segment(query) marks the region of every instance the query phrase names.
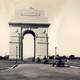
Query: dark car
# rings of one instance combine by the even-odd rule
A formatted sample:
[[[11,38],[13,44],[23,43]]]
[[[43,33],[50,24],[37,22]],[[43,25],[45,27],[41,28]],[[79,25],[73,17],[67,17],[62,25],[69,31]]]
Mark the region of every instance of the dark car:
[[[60,58],[55,58],[52,63],[53,66],[60,67],[64,67],[64,61],[59,57]]]

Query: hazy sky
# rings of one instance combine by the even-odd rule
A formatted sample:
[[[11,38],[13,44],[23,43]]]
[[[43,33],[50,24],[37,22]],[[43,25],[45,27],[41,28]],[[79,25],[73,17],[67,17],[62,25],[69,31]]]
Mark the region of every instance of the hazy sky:
[[[10,19],[14,16],[16,10],[30,7],[31,5],[34,8],[42,10],[46,11],[45,12],[46,16],[48,16],[49,21],[51,24],[50,28],[49,29],[49,52],[50,54],[54,54],[54,47],[57,46],[58,53],[61,55],[65,55],[74,54],[78,56],[79,55],[80,57],[80,0],[0,0],[0,52],[1,54],[5,53],[9,53],[9,28],[8,23]]]

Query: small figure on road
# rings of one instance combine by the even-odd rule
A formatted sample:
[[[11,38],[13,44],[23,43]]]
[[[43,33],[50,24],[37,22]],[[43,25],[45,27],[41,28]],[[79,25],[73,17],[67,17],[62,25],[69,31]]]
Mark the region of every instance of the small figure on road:
[[[48,64],[48,58],[47,60],[46,55],[43,59],[44,64]]]
[[[41,60],[38,56],[37,58],[37,63],[40,63],[41,61]]]

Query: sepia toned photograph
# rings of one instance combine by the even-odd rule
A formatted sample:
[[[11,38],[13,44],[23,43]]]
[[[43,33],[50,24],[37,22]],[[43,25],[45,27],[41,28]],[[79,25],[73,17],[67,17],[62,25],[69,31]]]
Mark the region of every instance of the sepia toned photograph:
[[[80,80],[80,0],[0,0],[0,80]]]

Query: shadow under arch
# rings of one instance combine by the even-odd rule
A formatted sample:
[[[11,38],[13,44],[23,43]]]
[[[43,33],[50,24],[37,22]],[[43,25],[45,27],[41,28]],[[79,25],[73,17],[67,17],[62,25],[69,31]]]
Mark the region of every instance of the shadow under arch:
[[[31,30],[26,30],[23,32],[23,36],[27,34],[32,34],[35,39],[35,33]]]
[[[31,30],[25,30],[23,33],[23,38],[24,40],[24,36],[27,34],[32,34],[34,38],[34,57],[33,61],[35,61],[36,55],[36,37],[35,33]]]

